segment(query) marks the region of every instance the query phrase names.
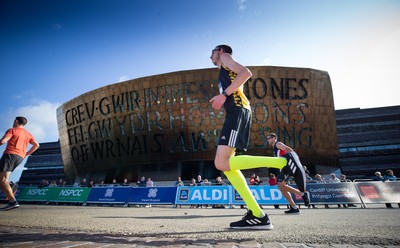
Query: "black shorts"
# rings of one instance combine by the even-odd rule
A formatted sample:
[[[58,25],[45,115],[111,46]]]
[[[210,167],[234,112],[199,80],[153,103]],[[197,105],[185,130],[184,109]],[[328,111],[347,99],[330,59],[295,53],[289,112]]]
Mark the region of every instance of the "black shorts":
[[[16,167],[22,163],[23,159],[23,158],[18,155],[14,154],[3,154],[3,155],[0,160],[0,172],[10,172],[14,171]]]
[[[287,182],[292,176],[300,192],[305,192],[306,188],[306,174],[304,169],[300,161],[298,155],[294,152],[290,152],[292,153],[287,153],[281,156],[286,158],[288,162],[286,166],[282,168],[282,169],[279,174],[278,172],[277,179],[278,182],[283,182],[283,181]]]
[[[250,110],[239,107],[229,109],[226,113],[225,121],[221,131],[219,140],[218,145],[224,145],[246,151],[249,145],[252,115]]]

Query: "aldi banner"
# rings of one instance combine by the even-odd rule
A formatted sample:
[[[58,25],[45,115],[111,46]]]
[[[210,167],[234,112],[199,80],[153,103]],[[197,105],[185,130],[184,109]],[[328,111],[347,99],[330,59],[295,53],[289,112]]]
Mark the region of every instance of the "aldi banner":
[[[174,204],[176,195],[177,189],[176,187],[132,187],[128,197],[128,203],[131,204]]]
[[[307,190],[310,194],[310,204],[352,204],[361,203],[361,200],[353,183],[349,182],[343,182],[341,183],[320,183],[322,184],[314,183],[310,183],[306,185]],[[304,204],[302,197],[297,195],[293,195],[294,201],[298,204]]]
[[[47,187],[43,188],[31,187],[27,187],[23,189],[17,198],[18,201],[47,201],[47,195],[49,192],[50,188]]]
[[[47,200],[50,202],[74,202],[81,203],[85,202],[91,190],[91,188],[83,187],[50,187],[47,196]]]
[[[288,204],[288,203],[276,185],[275,186],[265,185],[261,185],[257,186],[249,186],[250,189],[253,195],[258,203],[264,205],[283,205]],[[244,204],[243,200],[237,191],[235,189],[231,192],[233,192],[232,199],[232,204],[236,205],[237,204]]]
[[[224,205],[230,204],[231,194],[233,187],[229,186],[191,186],[193,187],[185,186],[178,186],[177,189],[175,204],[180,204],[226,204]]]
[[[128,196],[130,195],[132,188],[130,187],[93,187],[88,197],[86,202],[89,203],[117,203],[124,204],[128,203]]]
[[[400,203],[400,181],[388,181],[384,182],[378,181],[379,182],[373,181],[368,182],[359,182],[353,183],[356,187],[363,202],[367,204],[368,203]]]

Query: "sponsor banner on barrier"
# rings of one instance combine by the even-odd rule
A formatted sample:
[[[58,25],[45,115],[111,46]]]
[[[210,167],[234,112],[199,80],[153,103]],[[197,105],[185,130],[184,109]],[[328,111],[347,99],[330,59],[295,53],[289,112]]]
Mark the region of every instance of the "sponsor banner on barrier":
[[[175,187],[138,187],[136,188],[130,188],[132,189],[129,194],[128,199],[128,203],[131,204],[174,204],[176,196],[177,188]]]
[[[400,181],[394,181],[378,182],[372,181],[370,182],[358,182],[354,183],[356,187],[363,202],[367,204],[370,203],[400,203]]]
[[[191,186],[193,187],[185,186],[179,186],[177,189],[175,204],[180,204],[230,204],[231,195],[231,191],[232,187],[228,186]]]
[[[129,196],[132,189],[131,187],[93,187],[86,201],[88,203],[128,203],[128,196]]]
[[[51,189],[47,187],[43,188],[31,187],[27,187],[23,189],[22,190],[20,194],[17,198],[17,200],[22,201],[47,201],[47,194],[49,193],[49,189]]]
[[[257,186],[249,186],[250,189],[253,195],[258,203],[264,205],[276,205],[283,204],[281,205],[288,204],[288,203],[277,186],[261,185]],[[244,204],[244,201],[236,190],[233,190],[232,203],[233,204]]]
[[[91,190],[91,188],[83,187],[85,188],[75,187],[50,187],[47,196],[47,200],[51,202],[75,202],[80,203],[85,202]]]
[[[362,203],[356,189],[353,183],[349,182],[343,182],[341,183],[324,183],[320,184],[314,183],[310,183],[306,185],[306,189],[310,194],[310,204],[351,204]],[[294,201],[298,204],[304,204],[303,198],[299,195],[293,195]]]

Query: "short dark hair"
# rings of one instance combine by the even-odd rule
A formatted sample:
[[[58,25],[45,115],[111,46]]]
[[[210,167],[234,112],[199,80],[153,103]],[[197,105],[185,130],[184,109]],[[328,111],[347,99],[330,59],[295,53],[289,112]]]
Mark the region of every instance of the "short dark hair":
[[[16,119],[19,125],[23,125],[23,126],[27,124],[27,119],[25,117],[19,116],[17,117],[16,118]]]
[[[232,55],[233,51],[231,47],[227,45],[220,45],[216,46],[216,49],[222,49],[224,52],[229,54]]]

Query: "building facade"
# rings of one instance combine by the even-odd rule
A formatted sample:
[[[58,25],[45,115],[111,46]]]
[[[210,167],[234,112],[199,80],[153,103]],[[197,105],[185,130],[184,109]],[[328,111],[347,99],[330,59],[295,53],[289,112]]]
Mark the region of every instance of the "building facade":
[[[399,178],[400,172],[400,106],[385,107],[364,109],[357,108],[353,109],[336,110],[336,118],[339,147],[341,171],[350,178],[370,178],[374,175],[375,171],[379,171],[384,175],[387,169],[392,169]]]
[[[97,181],[128,178],[131,182],[142,176],[151,177],[155,180],[164,181],[174,180],[177,176],[194,177],[200,174],[209,179],[221,175],[214,167],[213,161],[219,136],[225,115],[224,110],[214,111],[208,101],[214,96],[220,94],[217,80],[218,76],[218,69],[204,69],[170,73],[142,78],[105,86],[79,96],[63,104],[57,111],[57,117],[62,155],[66,176],[71,180],[78,177],[92,178]],[[276,132],[281,141],[296,149],[305,164],[310,168],[315,168],[320,165],[338,167],[338,152],[335,115],[331,83],[327,72],[312,69],[279,67],[258,66],[249,68],[254,76],[245,84],[244,91],[252,104],[253,120],[251,131],[251,146],[246,153],[250,155],[272,155],[272,149],[267,145],[266,137],[269,132]]]
[[[59,182],[59,179],[65,179],[64,169],[59,142],[50,142],[46,143],[41,143],[39,149],[29,156],[25,165],[26,170],[23,170],[18,184],[31,185],[39,185],[42,180],[55,181]]]

